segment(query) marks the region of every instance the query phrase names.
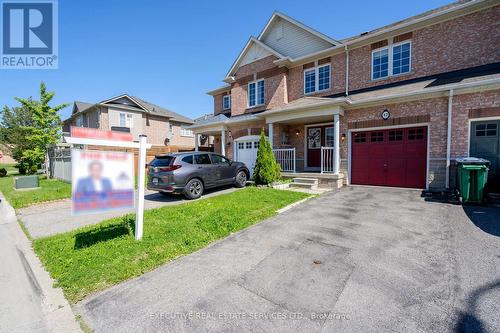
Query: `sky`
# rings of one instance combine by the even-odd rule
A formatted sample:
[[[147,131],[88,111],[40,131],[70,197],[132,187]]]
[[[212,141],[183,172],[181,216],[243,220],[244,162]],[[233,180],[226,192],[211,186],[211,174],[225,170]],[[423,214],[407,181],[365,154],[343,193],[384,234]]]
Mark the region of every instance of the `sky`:
[[[382,1],[359,0],[341,1],[278,1],[272,0],[234,1],[105,0],[59,0],[59,68],[54,70],[0,70],[0,105],[16,106],[15,97],[38,97],[40,81],[44,81],[50,91],[57,92],[53,103],[72,103],[76,100],[95,103],[125,93],[137,96],[145,100],[192,118],[213,112],[213,99],[206,92],[224,85],[222,80],[250,36],[258,36],[274,11],[278,10],[315,29],[335,39],[350,37],[449,3],[451,0],[401,1],[388,0]],[[60,111],[63,120],[71,114],[71,106]]]

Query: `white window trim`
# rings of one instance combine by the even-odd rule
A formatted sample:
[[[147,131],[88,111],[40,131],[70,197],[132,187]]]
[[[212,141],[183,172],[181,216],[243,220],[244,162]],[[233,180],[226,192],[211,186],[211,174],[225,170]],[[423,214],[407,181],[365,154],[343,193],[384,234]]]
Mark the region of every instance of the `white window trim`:
[[[264,81],[264,79],[258,79],[260,80],[255,80],[248,83],[247,86],[247,108],[253,108],[265,105],[265,81],[264,84],[264,102],[259,104],[258,101],[258,84],[260,81]],[[254,84],[255,82],[255,100],[256,104],[251,106],[250,105],[250,99],[249,88],[251,84]]]
[[[231,109],[231,96],[229,93],[228,95],[224,95],[222,99],[222,104],[223,110],[227,110]],[[226,109],[224,100],[227,98],[229,99],[228,106]]]
[[[122,127],[128,128],[132,129],[133,127],[133,114],[125,112],[119,112],[119,126]],[[125,124],[126,125],[122,126],[121,121],[121,115],[123,114],[125,118]],[[127,119],[130,119],[130,123],[128,124],[131,126],[127,126]]]
[[[371,80],[374,81],[383,80],[388,78],[411,74],[412,72],[412,40],[405,40],[397,43],[393,43],[390,39],[388,45],[383,47],[372,50],[371,55],[371,65],[370,63]],[[410,44],[409,70],[408,72],[396,74],[393,74],[393,48],[400,45],[406,44]],[[388,75],[384,77],[376,78],[373,77],[374,72],[373,71],[373,63],[374,53],[385,49],[389,50],[388,51]]]
[[[194,137],[194,134],[192,130],[189,130],[181,126],[180,132],[180,136],[185,137]]]
[[[317,93],[331,90],[332,84],[332,78],[331,63],[323,64],[318,66],[316,62],[314,67],[303,70],[303,91],[304,95],[309,95]],[[319,90],[319,69],[324,67],[329,67],[330,76],[329,77],[330,80],[328,88]],[[314,69],[315,81],[315,90],[311,92],[306,92],[306,83],[305,79],[306,77],[306,73],[309,72],[313,71]]]

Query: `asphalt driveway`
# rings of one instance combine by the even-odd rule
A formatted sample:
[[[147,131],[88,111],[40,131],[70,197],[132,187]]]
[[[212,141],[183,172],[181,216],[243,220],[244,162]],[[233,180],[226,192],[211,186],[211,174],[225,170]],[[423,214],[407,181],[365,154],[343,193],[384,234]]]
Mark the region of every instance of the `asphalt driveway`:
[[[500,330],[500,210],[496,208],[469,207],[465,210],[458,206],[423,200],[418,191],[379,188],[349,187],[338,192],[325,194],[216,243],[209,247],[165,265],[151,272],[88,298],[76,305],[76,309],[96,332],[155,331],[180,332],[225,331],[229,332],[262,331],[271,332],[441,332],[464,331],[492,332]]]

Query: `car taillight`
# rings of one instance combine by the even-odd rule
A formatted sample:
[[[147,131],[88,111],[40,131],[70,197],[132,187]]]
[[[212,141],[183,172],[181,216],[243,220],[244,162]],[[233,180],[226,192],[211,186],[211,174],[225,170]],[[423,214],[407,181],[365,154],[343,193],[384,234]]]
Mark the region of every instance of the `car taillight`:
[[[171,165],[173,166],[163,167],[158,168],[159,171],[164,172],[173,171],[178,169],[182,166],[180,165]]]

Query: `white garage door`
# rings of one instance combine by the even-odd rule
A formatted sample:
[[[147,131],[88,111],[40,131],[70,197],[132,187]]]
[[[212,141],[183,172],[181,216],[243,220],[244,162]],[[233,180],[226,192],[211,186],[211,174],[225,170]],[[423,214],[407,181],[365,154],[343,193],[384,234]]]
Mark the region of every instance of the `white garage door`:
[[[249,136],[247,137],[243,137],[239,139],[235,140],[235,151],[236,161],[243,162],[247,166],[250,171],[251,175],[253,174],[253,170],[255,165],[259,143],[259,136]]]

